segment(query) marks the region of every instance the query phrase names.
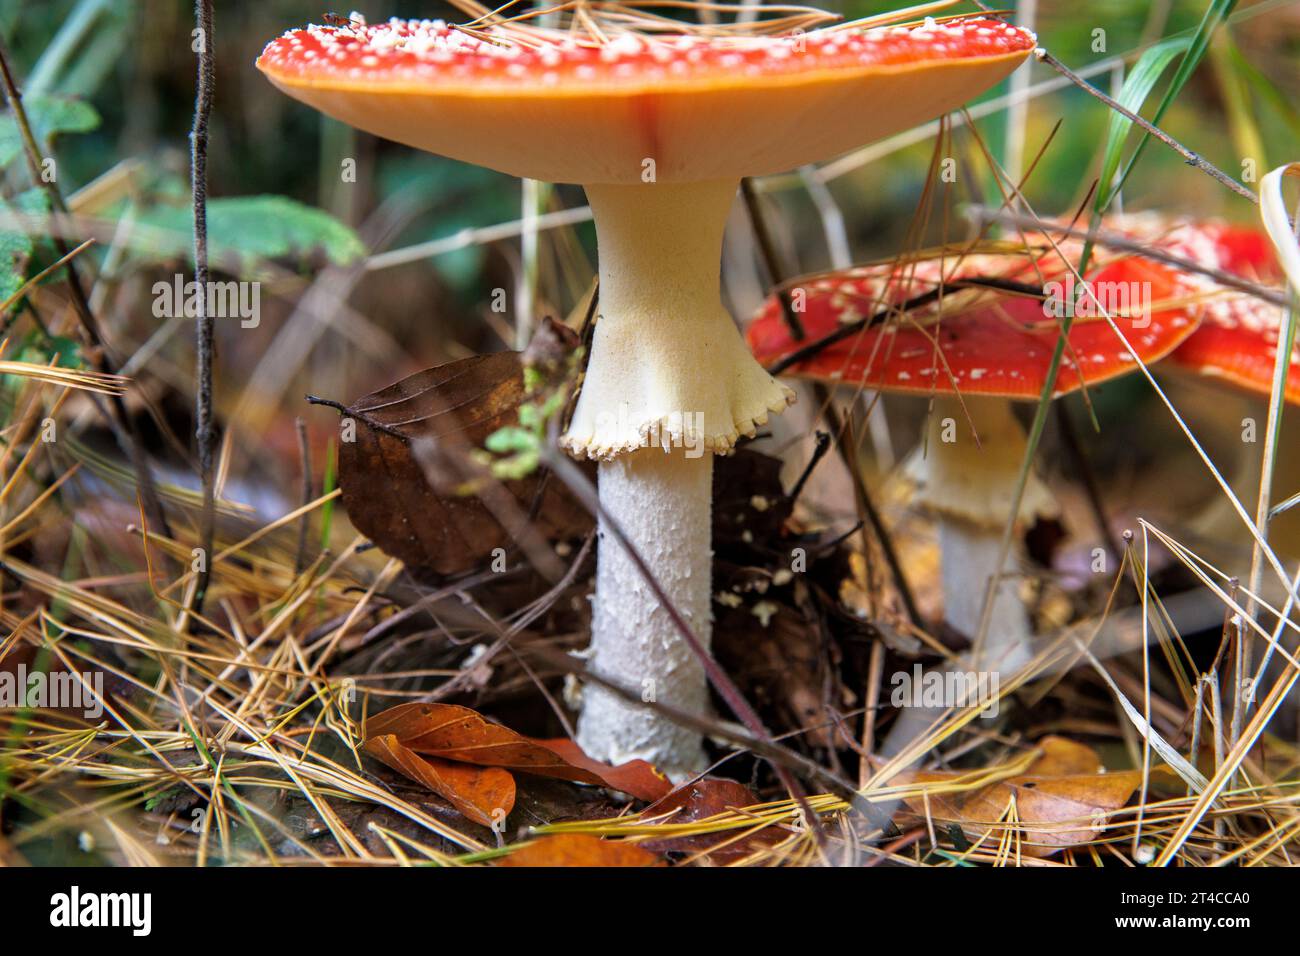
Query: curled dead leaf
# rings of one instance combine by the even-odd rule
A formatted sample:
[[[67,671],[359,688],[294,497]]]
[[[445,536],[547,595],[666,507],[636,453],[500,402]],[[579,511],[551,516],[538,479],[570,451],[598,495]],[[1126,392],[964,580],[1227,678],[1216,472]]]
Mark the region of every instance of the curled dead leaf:
[[[505,818],[513,808],[516,795],[514,779],[508,771],[494,767],[481,767],[421,756],[403,745],[392,734],[369,738],[362,747],[366,753],[411,779],[426,786],[449,802],[468,819],[485,826],[492,826]]]
[[[449,576],[476,567],[497,548],[511,548],[528,534],[550,540],[580,537],[591,527],[591,518],[542,468],[518,480],[489,483],[479,495],[463,493],[470,475],[477,473],[469,452],[481,448],[491,433],[518,423],[518,409],[525,396],[523,369],[519,352],[502,352],[460,360],[420,372],[365,396],[340,410],[355,423],[354,440],[339,443],[339,482],[345,507],[354,525],[380,548],[414,570]]]
[[[656,852],[676,852],[698,854],[719,865],[724,865],[744,859],[763,849],[771,847],[785,839],[785,833],[776,826],[758,827],[755,821],[727,820],[725,826],[707,833],[683,834],[646,841],[643,846]],[[670,825],[689,824],[728,814],[759,804],[757,796],[741,783],[721,778],[707,777],[678,788],[643,811],[642,818],[648,818],[671,814],[664,822]]]
[[[644,761],[631,761],[617,767],[610,767],[590,759],[570,741],[547,741],[530,738],[488,720],[470,708],[448,704],[413,703],[400,705],[373,716],[366,723],[366,735],[371,738],[391,735],[407,748],[417,753],[464,763],[500,767],[615,789],[647,801],[659,799],[672,789],[671,783]]]
[[[1101,833],[1109,814],[1125,806],[1141,782],[1141,771],[1099,772],[1103,764],[1093,749],[1057,736],[1040,741],[1041,753],[1022,770],[998,779],[997,768],[984,768],[976,773],[964,771],[916,771],[897,776],[892,783],[918,787],[903,799],[915,815],[941,823],[957,823],[972,843],[990,835],[996,841],[1004,826],[1014,826],[1022,836],[1021,852],[1029,856],[1046,857],[1068,847],[1089,843]],[[995,782],[971,787],[971,780],[992,777]]]

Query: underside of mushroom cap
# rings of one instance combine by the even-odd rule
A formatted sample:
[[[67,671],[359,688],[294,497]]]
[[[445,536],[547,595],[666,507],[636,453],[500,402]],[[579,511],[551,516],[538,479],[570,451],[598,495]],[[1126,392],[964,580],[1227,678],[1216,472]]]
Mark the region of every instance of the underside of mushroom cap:
[[[914,485],[913,502],[926,510],[964,521],[977,528],[988,530],[1002,527],[1010,513],[1027,446],[1026,432],[1014,416],[1011,403],[1003,399],[973,397],[961,402],[952,397],[937,400],[928,420],[928,438],[906,458],[902,475]],[[1031,467],[1017,513],[1017,523],[1026,527],[1037,519],[1056,517],[1060,509],[1050,489]]]
[[[765,175],[828,158],[943,114],[1010,73],[1034,49],[1034,35],[994,19],[972,18],[866,30],[844,27],[786,36],[725,36],[619,33],[604,43],[565,32],[534,30],[524,39],[518,31],[480,26],[468,31],[437,21],[391,21],[377,25],[313,26],[289,32],[268,45],[256,65],[283,91],[350,125],[409,145],[518,176],[556,182],[623,183],[641,182],[652,159],[655,179],[666,182]]]

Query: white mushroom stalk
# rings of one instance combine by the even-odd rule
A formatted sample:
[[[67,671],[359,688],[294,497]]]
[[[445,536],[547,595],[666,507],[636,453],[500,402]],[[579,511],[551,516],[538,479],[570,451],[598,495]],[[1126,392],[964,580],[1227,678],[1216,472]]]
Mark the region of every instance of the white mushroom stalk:
[[[794,400],[794,393],[767,374],[753,358],[719,297],[722,235],[737,185],[731,180],[699,183],[587,186],[596,221],[600,264],[599,311],[591,357],[574,417],[562,443],[572,454],[600,459],[599,494],[603,513],[622,528],[672,603],[707,649],[710,643],[712,454],[724,452]],[[590,666],[600,675],[636,692],[642,699],[698,714],[705,712],[708,696],[704,669],[622,545],[604,524],[599,530],[597,584],[593,618]],[[614,764],[640,757],[679,779],[704,767],[701,738],[657,712],[590,683],[585,690],[577,742],[591,756]]]
[[[600,464],[599,495],[603,514],[616,521],[679,613],[707,649],[711,635],[711,518],[713,454],[693,459],[648,448]],[[708,688],[702,660],[690,648],[603,516],[598,529],[598,560],[589,667],[603,677],[635,692],[646,703],[658,702],[696,715],[708,712]],[[577,741],[586,754],[615,765],[634,759],[648,760],[675,781],[691,775],[707,765],[699,733],[677,725],[650,706],[639,706],[596,684],[585,685]]]
[[[979,629],[984,604],[998,561],[1003,531],[1011,515],[1014,492],[1027,447],[1026,435],[1007,398],[965,397],[963,402],[954,397],[940,397],[935,400],[925,441],[908,464],[909,473],[918,485],[917,502],[935,515],[941,552],[943,605],[948,623],[974,641]],[[1013,672],[1029,660],[1033,628],[1019,591],[1025,556],[1019,534],[1013,538],[1013,552],[1002,577],[994,585],[989,630],[984,640],[982,661],[990,668]],[[1015,521],[1025,526],[1040,516],[1056,515],[1056,503],[1044,483],[1031,471]]]

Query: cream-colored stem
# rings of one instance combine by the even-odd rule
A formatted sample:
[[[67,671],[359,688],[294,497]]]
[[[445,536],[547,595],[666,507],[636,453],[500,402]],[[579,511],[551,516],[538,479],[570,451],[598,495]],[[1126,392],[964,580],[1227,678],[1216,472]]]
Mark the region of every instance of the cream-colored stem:
[[[712,454],[692,458],[681,452],[647,448],[600,464],[599,493],[602,510],[620,526],[672,602],[707,649],[710,643]],[[654,700],[694,714],[704,714],[709,697],[702,662],[686,643],[625,549],[602,520],[598,534],[598,569],[589,664],[597,673],[637,692],[643,700]],[[614,764],[637,758],[649,761],[676,780],[704,769],[705,759],[699,734],[679,726],[655,710],[629,702],[590,682],[584,690],[577,742],[589,756]]]
[[[672,445],[693,442],[712,451],[728,451],[739,437],[793,400],[793,392],[777,383],[754,360],[720,298],[720,263],[723,232],[736,189],[734,180],[694,183],[649,183],[634,185],[590,185],[585,188],[596,220],[599,257],[599,315],[581,395],[563,444],[573,453],[604,459],[642,446],[648,432],[660,432]]]
[[[930,422],[927,451],[925,501],[936,514],[942,562],[942,587],[946,619],[950,625],[973,639],[977,636],[983,605],[996,566],[1003,531],[1011,512],[1012,498],[1027,443],[1023,429],[1013,413],[1010,400],[971,397],[963,405],[954,398],[937,398]],[[994,667],[1011,671],[1028,659],[1032,627],[1019,591],[1019,571],[1026,558],[1017,535],[1003,575],[995,586],[989,630],[983,644],[984,660]],[[1055,511],[1048,490],[1032,475],[1020,512],[1020,522],[1030,522],[1035,514]]]
[[[1002,532],[958,518],[939,516],[938,531],[942,560],[942,587],[946,619],[950,625],[974,639],[980,623],[983,603],[1000,548]],[[1023,558],[1019,544],[1014,545],[1007,570],[1011,576],[1001,578],[995,589],[988,633],[984,642],[983,659],[993,667],[1012,672],[1028,659],[1032,628],[1019,592],[1019,577],[1015,574]]]

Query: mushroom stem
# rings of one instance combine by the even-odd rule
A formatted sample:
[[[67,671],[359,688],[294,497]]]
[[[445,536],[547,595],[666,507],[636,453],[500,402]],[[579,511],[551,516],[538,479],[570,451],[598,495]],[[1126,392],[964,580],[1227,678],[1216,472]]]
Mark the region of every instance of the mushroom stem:
[[[622,527],[668,596],[707,648],[710,635],[712,453],[725,452],[793,399],[793,392],[775,381],[752,356],[720,298],[720,262],[723,233],[738,183],[729,181],[586,186],[597,227],[600,264],[600,310],[581,394],[562,444],[573,454],[600,459],[599,494],[603,511]],[[619,543],[602,527],[592,628],[592,665],[598,673],[658,701],[699,715],[706,711],[708,696],[704,669]],[[641,757],[676,779],[705,768],[701,736],[677,726],[654,710],[627,702],[591,684],[586,689],[577,742],[591,757],[613,763]]]
[[[977,636],[986,593],[996,564],[1026,446],[1024,430],[1015,417],[1009,399],[965,397],[965,408],[956,398],[937,398],[930,419],[924,459],[915,461],[912,470],[920,485],[917,501],[935,513],[941,552],[943,595],[946,621],[954,628],[973,639]],[[990,627],[984,643],[984,660],[1012,672],[1029,659],[1032,625],[1019,593],[1018,569],[1026,558],[1017,536],[1003,578],[995,585]],[[1045,485],[1031,472],[1017,520],[1028,523],[1040,514],[1055,514],[1055,503]]]
[[[606,459],[654,443],[728,452],[738,438],[793,401],[793,392],[775,381],[753,357],[720,299],[720,264],[723,233],[738,181],[585,186],[598,230],[600,313],[581,396],[562,444],[574,454]]]
[[[942,561],[941,577],[946,621],[973,640],[978,630],[990,575],[1000,552],[1001,532],[957,518],[940,516],[937,522]],[[985,641],[983,659],[1014,672],[1026,659],[1033,629],[1020,596],[1016,567],[1024,557],[1017,542],[1004,578],[997,584],[988,635]]]
[[[603,513],[619,524],[670,600],[707,648],[711,633],[711,527],[713,455],[689,457],[683,452],[646,448],[600,464],[599,495]],[[655,701],[695,714],[704,714],[709,703],[703,662],[691,651],[627,552],[602,521],[598,534],[598,564],[590,665],[599,674],[639,693],[643,701]],[[677,781],[706,767],[700,734],[677,725],[654,709],[629,702],[596,685],[585,686],[577,742],[589,756],[614,764],[637,758],[646,760]]]

